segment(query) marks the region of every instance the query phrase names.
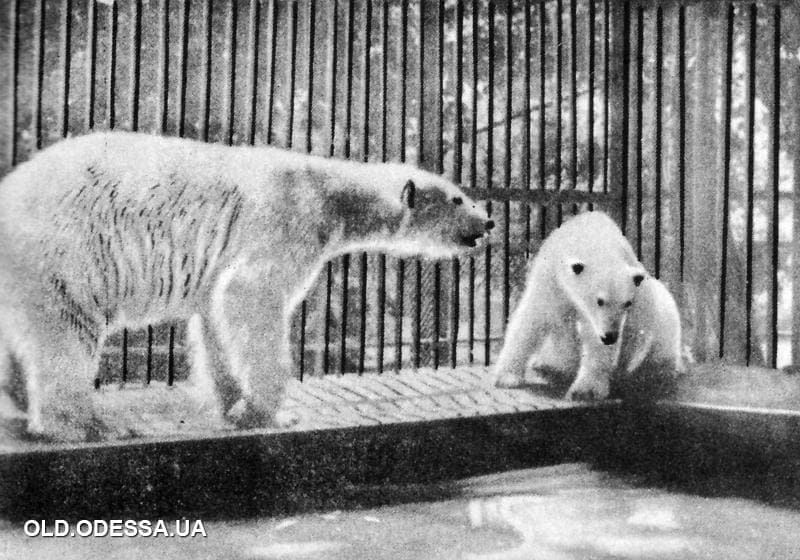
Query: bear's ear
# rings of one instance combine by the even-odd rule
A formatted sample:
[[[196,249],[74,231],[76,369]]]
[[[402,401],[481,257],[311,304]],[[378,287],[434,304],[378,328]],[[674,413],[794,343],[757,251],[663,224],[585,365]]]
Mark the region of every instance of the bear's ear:
[[[401,193],[401,200],[402,204],[412,210],[415,206],[415,202],[416,188],[414,183],[412,180],[408,180],[404,186]]]
[[[585,265],[579,261],[575,261],[571,262],[570,266],[572,270],[575,275],[578,275],[582,273],[585,267]]]
[[[633,278],[634,285],[638,288],[645,278],[645,274],[643,272],[639,271],[634,273]]]

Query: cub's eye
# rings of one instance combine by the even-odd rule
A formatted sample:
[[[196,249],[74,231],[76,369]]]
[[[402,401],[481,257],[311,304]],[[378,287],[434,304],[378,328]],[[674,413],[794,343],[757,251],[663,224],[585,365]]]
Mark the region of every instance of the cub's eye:
[[[461,197],[455,196],[457,197],[453,197],[452,202],[456,205],[460,205],[463,203],[463,199]]]
[[[601,307],[605,305],[605,302],[603,298],[598,298],[597,302],[598,306],[600,306]]]
[[[624,303],[624,307],[627,308],[631,307],[633,302],[632,301],[628,301]]]

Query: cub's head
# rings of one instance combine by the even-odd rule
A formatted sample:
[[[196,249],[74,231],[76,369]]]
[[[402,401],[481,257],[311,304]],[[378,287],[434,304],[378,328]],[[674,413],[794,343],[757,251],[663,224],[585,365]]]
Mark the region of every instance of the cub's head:
[[[603,260],[597,258],[589,259],[581,259],[567,256],[560,264],[559,278],[561,286],[577,309],[587,331],[585,336],[596,336],[604,345],[613,345],[618,341],[622,333],[629,309],[634,305],[637,289],[646,277],[646,273],[639,263],[631,265],[621,260],[610,258]]]
[[[420,254],[433,258],[442,258],[452,256],[461,251],[476,247],[479,241],[493,229],[494,223],[483,210],[458,187],[440,176],[424,172],[416,172],[410,177],[404,180],[399,193],[399,201],[402,207],[403,217],[395,236],[399,253]]]

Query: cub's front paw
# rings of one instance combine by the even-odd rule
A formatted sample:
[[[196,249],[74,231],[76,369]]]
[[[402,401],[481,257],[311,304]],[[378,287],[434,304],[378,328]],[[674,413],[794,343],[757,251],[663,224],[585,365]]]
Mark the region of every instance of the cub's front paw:
[[[514,373],[506,371],[499,371],[495,378],[495,387],[502,388],[519,388],[525,384],[525,380],[524,376],[514,374]]]
[[[608,398],[610,389],[608,381],[602,379],[592,378],[578,378],[573,384],[566,393],[565,400],[580,401],[598,401]]]

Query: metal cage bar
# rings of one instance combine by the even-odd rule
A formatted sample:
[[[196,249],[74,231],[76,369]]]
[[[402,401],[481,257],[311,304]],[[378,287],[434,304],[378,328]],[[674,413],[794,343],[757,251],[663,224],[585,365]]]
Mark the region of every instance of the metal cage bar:
[[[738,356],[736,346],[747,346],[743,362],[782,366],[800,357],[797,312],[787,298],[799,280],[791,261],[797,196],[786,184],[794,165],[794,82],[787,37],[796,32],[797,6],[770,0],[731,0],[719,11],[705,3],[670,0],[526,0],[488,3],[405,0],[349,0],[321,6],[313,0],[282,2],[198,0],[117,3],[92,0],[39,0],[31,3],[9,2],[2,12],[2,116],[8,125],[0,165],[5,171],[57,139],[99,128],[143,130],[233,144],[263,144],[368,161],[408,161],[450,177],[487,208],[497,222],[496,243],[479,253],[436,264],[361,253],[327,264],[316,291],[302,302],[295,328],[299,375],[449,365],[478,361],[489,364],[524,281],[524,264],[544,236],[561,222],[563,209],[605,208],[617,218],[654,275],[668,280],[690,322],[708,313],[714,357]],[[111,341],[123,350],[110,361],[123,381],[181,380],[183,328],[170,324],[123,332]],[[686,109],[697,103],[696,68],[690,65],[703,43],[695,23],[706,20],[719,41],[717,57],[724,63],[712,92],[722,110],[708,121],[717,163],[712,184],[699,182],[695,159],[699,117]],[[718,189],[711,218],[721,226],[709,245],[712,294],[705,293],[697,261],[686,256],[698,247],[697,189]]]

